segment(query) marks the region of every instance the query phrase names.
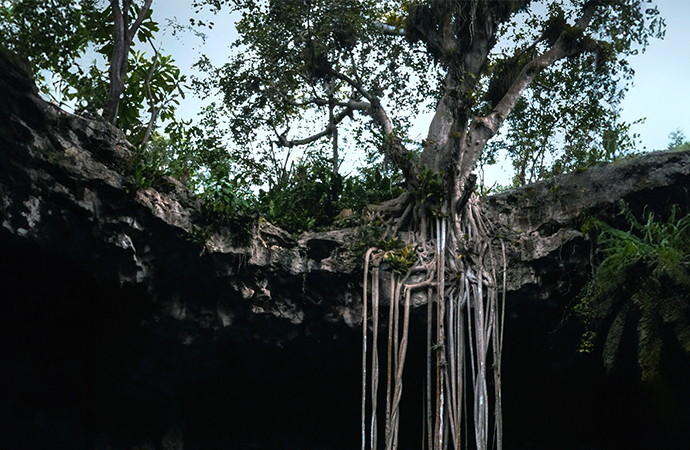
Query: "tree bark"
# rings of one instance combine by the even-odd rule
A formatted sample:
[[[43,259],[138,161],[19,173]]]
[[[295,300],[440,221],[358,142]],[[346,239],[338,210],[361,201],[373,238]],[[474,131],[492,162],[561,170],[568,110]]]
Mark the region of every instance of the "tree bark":
[[[129,22],[129,10],[132,0],[122,0],[122,8],[119,0],[110,0],[114,22],[113,41],[113,51],[109,71],[110,84],[108,104],[106,105],[107,117],[108,122],[114,125],[117,123],[119,108],[119,102],[123,92],[127,76],[128,60],[128,56],[134,36],[148,13],[153,0],[146,0],[132,26],[128,28]]]
[[[444,81],[443,92],[431,124],[420,162],[434,172],[444,171],[450,201],[450,213],[457,219],[462,212],[458,208],[462,198],[466,198],[465,191],[471,188],[470,175],[487,142],[496,134],[526,89],[541,71],[559,60],[586,51],[573,37],[573,31],[582,32],[588,27],[602,2],[587,2],[583,8],[581,15],[571,30],[563,31],[551,47],[527,63],[503,97],[489,114],[472,118],[473,95],[479,79],[485,71],[489,54],[496,41],[497,18],[488,5],[473,7],[470,15],[461,19],[467,21],[464,30],[470,35],[464,35],[456,29],[450,31],[446,23],[420,37],[428,46],[434,48],[441,56],[441,63],[447,67],[447,74]],[[452,51],[463,45],[464,49],[460,52]]]

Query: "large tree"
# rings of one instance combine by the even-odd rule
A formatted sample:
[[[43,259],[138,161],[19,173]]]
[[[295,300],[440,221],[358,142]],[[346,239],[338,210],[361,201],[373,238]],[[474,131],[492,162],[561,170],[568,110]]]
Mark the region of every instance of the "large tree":
[[[459,450],[469,435],[478,449],[502,448],[500,374],[503,310],[498,294],[498,273],[506,261],[493,253],[502,246],[476,205],[474,168],[491,140],[504,128],[504,140],[524,162],[546,157],[545,148],[564,148],[554,155],[561,171],[617,155],[626,144],[627,125],[618,123],[618,106],[632,73],[625,58],[645,48],[649,37],[663,35],[663,23],[656,8],[640,0],[565,0],[540,3],[527,0],[387,0],[201,0],[217,9],[227,4],[242,14],[236,26],[240,36],[230,62],[214,70],[207,59],[200,64],[214,74],[201,87],[222,93],[234,141],[245,146],[259,138],[262,129],[272,136],[268,145],[286,148],[320,142],[330,142],[333,173],[338,171],[340,138],[347,132],[359,142],[375,141],[377,150],[404,174],[409,192],[390,202],[369,209],[388,226],[385,237],[365,254],[364,324],[368,323],[367,308],[372,307],[373,349],[367,349],[368,327],[364,326],[363,393],[372,392],[362,403],[362,447],[377,448],[378,413],[384,413],[384,447],[397,448],[397,431],[411,294],[426,296],[428,308],[428,341],[426,411],[427,448],[446,449],[448,439]],[[390,285],[386,405],[378,406],[378,369],[379,263],[391,268]],[[406,132],[415,113],[429,104],[435,112],[418,159]],[[527,169],[524,163],[521,183],[525,181]],[[527,154],[530,145],[540,149]]]

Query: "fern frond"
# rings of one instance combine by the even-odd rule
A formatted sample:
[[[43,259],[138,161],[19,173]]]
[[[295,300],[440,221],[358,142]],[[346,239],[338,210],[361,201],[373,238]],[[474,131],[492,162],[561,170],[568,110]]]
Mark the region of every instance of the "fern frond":
[[[641,311],[642,315],[638,323],[638,362],[642,370],[642,377],[643,381],[650,381],[656,378],[659,373],[659,364],[661,355],[662,343],[657,316],[653,308],[646,308]]]
[[[684,325],[682,325],[679,323],[676,325],[675,330],[676,336],[681,346],[686,352],[690,353],[690,324],[689,326],[686,321]]]
[[[614,367],[618,351],[625,326],[626,320],[629,310],[628,304],[626,304],[617,314],[609,329],[604,345],[603,355],[603,361],[606,372],[609,373]]]
[[[679,206],[673,206],[667,220],[657,220],[652,212],[645,207],[642,221],[637,220],[628,205],[621,201],[619,215],[623,216],[629,227],[626,231],[597,221],[598,240],[601,251],[605,256],[591,280],[580,293],[575,311],[586,326],[586,338],[583,342],[591,345],[601,323],[615,314],[603,345],[603,363],[608,373],[613,368],[626,324],[633,309],[639,311],[640,318],[637,324],[638,344],[638,362],[642,371],[642,380],[650,381],[658,376],[662,345],[661,322],[673,325],[680,345],[690,353],[690,215],[677,219]]]

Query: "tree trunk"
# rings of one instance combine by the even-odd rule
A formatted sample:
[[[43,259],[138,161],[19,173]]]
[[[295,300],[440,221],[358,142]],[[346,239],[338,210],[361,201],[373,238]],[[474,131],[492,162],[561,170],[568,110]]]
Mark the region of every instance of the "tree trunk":
[[[128,57],[134,36],[147,15],[153,0],[146,0],[132,26],[128,28],[129,22],[129,11],[132,0],[122,0],[122,8],[119,0],[110,0],[114,22],[113,41],[113,51],[110,64],[109,73],[110,86],[109,91],[109,98],[106,106],[107,118],[108,122],[114,125],[117,123],[120,99],[123,93],[127,76],[128,62]]]

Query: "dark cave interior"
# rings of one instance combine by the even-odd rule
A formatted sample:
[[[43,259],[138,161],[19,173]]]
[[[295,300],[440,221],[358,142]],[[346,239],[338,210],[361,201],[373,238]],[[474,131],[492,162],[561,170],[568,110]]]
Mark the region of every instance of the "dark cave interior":
[[[5,449],[127,449],[147,444],[152,448],[161,449],[161,437],[170,429],[183,431],[185,449],[351,449],[360,447],[361,331],[340,324],[312,323],[309,329],[280,347],[257,340],[220,340],[210,335],[188,343],[183,338],[187,324],[168,317],[154,317],[154,296],[137,288],[98,283],[89,269],[69,259],[3,236],[0,281],[3,309],[1,329],[2,404],[0,431]],[[508,297],[503,365],[504,449],[682,449],[690,436],[690,363],[680,347],[664,346],[664,380],[656,385],[641,384],[636,364],[634,328],[626,331],[627,346],[614,373],[605,376],[598,355],[576,353],[580,328],[575,320],[563,320],[565,299],[532,300],[528,292]],[[411,320],[411,341],[406,367],[399,442],[401,450],[422,448],[422,433],[425,335],[422,310]]]

